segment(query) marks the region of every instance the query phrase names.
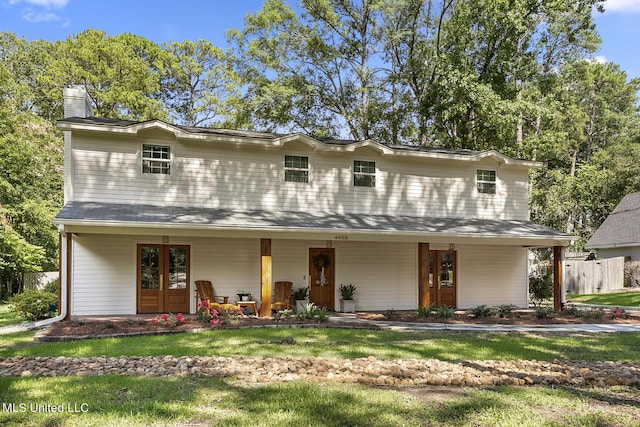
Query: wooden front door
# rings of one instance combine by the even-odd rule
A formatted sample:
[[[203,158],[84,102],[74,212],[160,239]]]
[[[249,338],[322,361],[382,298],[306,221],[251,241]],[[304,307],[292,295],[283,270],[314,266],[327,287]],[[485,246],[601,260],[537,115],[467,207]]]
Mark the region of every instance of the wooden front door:
[[[181,245],[140,244],[137,248],[137,313],[156,313],[165,312],[170,313],[189,312],[189,286],[190,280],[189,267],[190,247]]]
[[[319,307],[325,307],[329,310],[335,310],[335,253],[333,248],[309,248],[309,276],[310,280],[309,293],[309,301]]]
[[[456,251],[441,251],[430,251],[429,260],[429,279],[430,301],[439,305],[446,305],[452,307],[456,307]]]

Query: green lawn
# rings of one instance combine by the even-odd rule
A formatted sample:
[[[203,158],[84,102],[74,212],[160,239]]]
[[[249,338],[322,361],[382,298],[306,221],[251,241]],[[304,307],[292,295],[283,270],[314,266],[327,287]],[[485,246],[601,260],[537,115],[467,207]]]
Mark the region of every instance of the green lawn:
[[[148,378],[108,375],[97,377],[22,378],[0,376],[0,422],[1,426],[44,425],[87,426],[119,425],[126,426],[160,425],[265,426],[463,426],[480,425],[503,426],[636,426],[640,415],[640,390],[632,388],[511,387],[483,388],[439,387],[380,387],[358,384],[317,383],[300,381],[263,385],[248,385],[231,378],[198,378],[194,377]],[[524,359],[640,360],[640,346],[628,344],[640,341],[640,334],[631,333],[583,334],[542,334],[443,332],[401,332],[331,329],[279,329],[216,330],[200,333],[114,339],[99,339],[62,343],[35,343],[32,331],[0,336],[0,356],[66,356],[175,355],[272,356],[330,356],[344,358],[374,356],[378,358],[436,358],[445,360]],[[30,412],[38,405],[63,405],[64,413]],[[295,338],[295,344],[279,344],[285,338]]]
[[[584,295],[568,294],[566,299],[578,303],[592,304],[599,305],[622,306],[636,307],[640,306],[640,291],[634,291],[630,292],[619,292],[603,294],[588,294]]]
[[[51,343],[33,343],[33,331],[0,336],[0,357],[19,356],[56,356],[87,357],[103,355],[108,357],[170,355],[178,357],[188,355],[217,356],[275,356],[286,355],[296,357],[320,356],[346,358],[356,358],[372,356],[382,359],[431,358],[446,360],[536,359],[541,360],[565,359],[588,360],[640,360],[640,346],[630,346],[629,342],[640,342],[640,333],[564,334],[533,334],[443,331],[425,332],[398,332],[355,329],[329,329],[253,328],[234,330],[230,329],[172,335],[85,340],[73,342]],[[282,345],[281,341],[293,338],[295,345]]]
[[[12,325],[21,323],[22,319],[19,318],[13,313],[9,310],[9,304],[0,304],[0,327]]]
[[[451,387],[419,387],[399,388],[377,387],[356,384],[306,383],[301,381],[257,386],[246,386],[235,381],[211,378],[178,377],[164,379],[115,376],[96,377],[35,378],[0,378],[0,400],[6,407],[0,414],[0,426],[137,426],[160,425],[229,426],[530,426],[636,426],[640,415],[639,390],[620,387],[607,389],[599,388],[582,389],[534,387],[463,388]],[[32,405],[63,405],[64,413],[31,413]],[[9,412],[7,403],[13,403],[14,412]]]

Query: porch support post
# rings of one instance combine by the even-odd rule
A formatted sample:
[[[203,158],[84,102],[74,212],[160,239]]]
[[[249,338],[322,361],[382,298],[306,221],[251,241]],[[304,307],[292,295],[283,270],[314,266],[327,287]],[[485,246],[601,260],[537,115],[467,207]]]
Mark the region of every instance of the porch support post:
[[[418,306],[427,307],[431,302],[429,284],[429,243],[419,243],[418,260],[418,278],[419,282],[418,291],[419,292],[418,299]]]
[[[63,299],[61,299],[61,304],[66,304],[66,315],[64,320],[71,320],[71,309],[72,287],[72,276],[71,272],[73,267],[72,257],[73,235],[70,233],[66,233],[66,259],[65,266],[66,270],[65,275],[66,297],[66,301]]]
[[[557,311],[561,311],[562,307],[562,278],[563,274],[562,269],[562,255],[563,247],[559,246],[554,246],[553,251],[553,270],[554,274],[553,279],[553,297],[554,309]]]
[[[272,273],[271,239],[261,239],[261,293],[260,316],[271,316],[271,295]]]

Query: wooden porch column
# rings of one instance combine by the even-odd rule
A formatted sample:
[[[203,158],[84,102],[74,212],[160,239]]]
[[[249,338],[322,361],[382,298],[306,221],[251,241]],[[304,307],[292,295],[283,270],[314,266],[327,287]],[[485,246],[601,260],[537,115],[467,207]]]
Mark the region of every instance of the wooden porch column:
[[[72,257],[73,255],[72,249],[73,241],[73,236],[71,233],[67,233],[66,236],[66,296],[66,315],[64,320],[71,320],[71,309],[72,287],[71,278],[72,276],[71,271],[73,267]]]
[[[418,266],[419,274],[418,305],[426,308],[431,302],[429,284],[429,243],[419,243]]]
[[[261,239],[261,287],[260,316],[271,316],[271,295],[272,273],[271,239]]]
[[[561,311],[562,307],[562,278],[563,274],[562,269],[562,246],[554,246],[553,251],[553,269],[554,273],[553,280],[553,297],[554,309],[557,311]]]

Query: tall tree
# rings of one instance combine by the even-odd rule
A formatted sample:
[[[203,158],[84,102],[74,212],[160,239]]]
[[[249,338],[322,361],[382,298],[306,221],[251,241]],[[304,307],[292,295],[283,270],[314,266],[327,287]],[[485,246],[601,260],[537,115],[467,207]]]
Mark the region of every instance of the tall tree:
[[[381,77],[377,75],[376,63],[379,59],[379,46],[375,37],[375,31],[378,0],[347,1],[305,0],[301,3],[305,11],[299,16],[280,0],[267,0],[261,11],[246,18],[244,30],[229,32],[229,38],[235,46],[239,72],[248,84],[245,115],[248,122],[261,127],[296,129],[319,135],[347,135],[355,139],[365,139],[373,137],[380,126],[378,110],[381,97]]]
[[[231,119],[231,114],[230,108],[239,97],[239,78],[232,70],[230,57],[223,50],[204,40],[194,41],[172,42],[163,46],[171,55],[166,76],[162,83],[163,100],[170,113],[170,117],[177,123],[192,126],[198,126],[217,123],[222,124]]]
[[[52,224],[52,219],[62,205],[62,145],[61,138],[52,124],[28,111],[22,112],[6,100],[0,103],[0,275],[3,284],[1,294],[5,291],[13,293],[20,289],[24,272],[56,269],[57,264],[57,233]]]
[[[549,114],[541,121],[538,138],[532,139],[538,158],[547,161],[548,167],[534,174],[534,189],[532,197],[532,215],[535,220],[580,236],[579,249],[627,192],[640,191],[640,182],[635,174],[640,157],[640,119],[637,93],[640,88],[640,79],[628,79],[626,73],[614,64],[581,60],[563,66],[546,98]]]
[[[80,85],[85,87],[90,98],[96,116],[111,118],[121,118],[141,120],[152,118],[167,118],[167,113],[160,100],[160,82],[168,54],[157,45],[143,37],[125,33],[114,36],[107,36],[105,32],[89,29],[66,40],[51,44],[41,41],[32,44],[32,54],[40,66],[35,79],[37,99],[36,104],[40,115],[50,120],[56,120],[62,117],[62,88],[73,85]]]
[[[299,16],[280,0],[268,0],[260,12],[246,18],[244,30],[229,33],[239,60],[238,71],[247,81],[245,121],[256,126],[291,128],[359,139],[374,138],[390,142],[403,142],[466,148],[501,148],[517,152],[523,140],[525,123],[540,116],[539,100],[528,97],[528,89],[565,61],[592,49],[598,43],[590,11],[603,0],[557,0],[550,2],[513,0],[303,0]]]

